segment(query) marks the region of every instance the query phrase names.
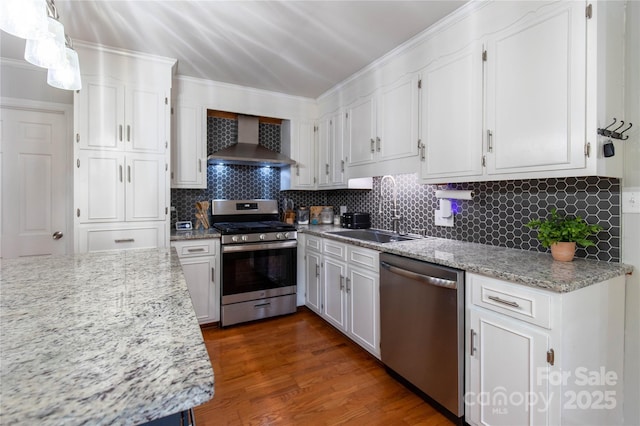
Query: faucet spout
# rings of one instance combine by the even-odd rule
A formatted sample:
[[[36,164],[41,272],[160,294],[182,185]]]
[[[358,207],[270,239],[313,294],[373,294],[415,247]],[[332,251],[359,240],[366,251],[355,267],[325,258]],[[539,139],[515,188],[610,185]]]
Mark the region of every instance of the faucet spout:
[[[379,214],[383,214],[382,206],[384,201],[392,201],[392,205],[391,212],[392,216],[391,218],[393,230],[396,233],[400,234],[399,228],[399,224],[402,219],[398,206],[397,197],[397,183],[394,177],[390,175],[384,175],[381,179],[380,183],[379,206]],[[392,187],[392,199],[390,200],[384,198],[383,193],[383,188],[384,184],[388,179],[391,183]]]

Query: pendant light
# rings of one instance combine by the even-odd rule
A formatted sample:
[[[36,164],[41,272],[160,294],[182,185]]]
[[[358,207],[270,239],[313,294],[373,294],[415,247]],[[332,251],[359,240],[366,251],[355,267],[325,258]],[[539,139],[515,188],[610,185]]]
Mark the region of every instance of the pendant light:
[[[65,38],[64,27],[59,21],[59,16],[52,0],[47,1],[48,19],[48,30],[44,37],[36,39],[27,39],[24,57],[27,61],[37,66],[45,68],[59,67],[65,60]]]
[[[17,37],[28,39],[38,39],[44,37],[48,32],[48,23],[47,4],[46,0],[0,0],[0,29]]]
[[[78,56],[77,52],[72,48],[72,44],[69,37],[65,36],[67,44],[65,51],[65,58],[63,62],[59,67],[49,68],[47,76],[47,82],[50,86],[67,90],[81,90],[81,80]]]

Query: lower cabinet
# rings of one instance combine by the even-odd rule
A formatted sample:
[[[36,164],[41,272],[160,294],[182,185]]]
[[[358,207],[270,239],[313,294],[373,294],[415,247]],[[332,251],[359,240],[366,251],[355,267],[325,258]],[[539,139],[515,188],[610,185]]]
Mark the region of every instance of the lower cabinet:
[[[378,253],[377,251],[318,237],[307,235],[305,239],[304,267],[306,276],[306,305],[332,325],[375,356],[380,358],[379,291]]]
[[[621,424],[624,328],[624,277],[620,277],[567,293],[560,293],[536,289],[471,273],[466,273],[466,331],[467,335],[466,364],[465,421],[472,425],[550,425],[573,424]]]
[[[136,222],[126,223],[120,222],[118,223],[86,224],[81,224],[77,226],[77,252],[82,253],[101,251],[129,249],[150,248],[165,247],[165,242],[166,226],[165,222]]]
[[[220,310],[219,245],[219,239],[199,239],[201,240],[173,241],[171,244],[177,251],[190,295],[196,316],[200,324],[215,322],[220,320]]]

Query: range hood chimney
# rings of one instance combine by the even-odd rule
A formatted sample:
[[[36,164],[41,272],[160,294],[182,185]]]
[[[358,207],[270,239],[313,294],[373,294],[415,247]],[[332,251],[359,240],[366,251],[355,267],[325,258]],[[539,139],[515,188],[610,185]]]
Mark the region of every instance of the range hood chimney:
[[[243,115],[238,115],[238,140],[236,144],[220,150],[208,156],[208,162],[214,164],[234,164],[258,166],[265,166],[280,167],[294,165],[295,161],[282,154],[268,149],[258,144],[258,135],[259,121],[258,117]]]

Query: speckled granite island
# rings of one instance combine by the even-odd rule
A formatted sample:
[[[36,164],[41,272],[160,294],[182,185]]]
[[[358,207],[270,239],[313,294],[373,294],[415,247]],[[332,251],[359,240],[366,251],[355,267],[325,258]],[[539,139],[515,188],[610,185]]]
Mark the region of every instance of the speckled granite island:
[[[577,258],[572,262],[555,262],[549,253],[545,253],[486,245],[433,237],[429,237],[400,242],[382,243],[371,242],[334,235],[332,232],[345,230],[332,225],[298,226],[299,232],[337,240],[384,252],[417,259],[509,281],[516,283],[563,293],[572,291],[632,272],[633,268],[629,265],[581,259]]]
[[[0,272],[0,357],[0,424],[23,425],[134,425],[186,410],[209,400],[213,395],[213,373],[175,249],[136,250],[65,256],[2,260]]]

